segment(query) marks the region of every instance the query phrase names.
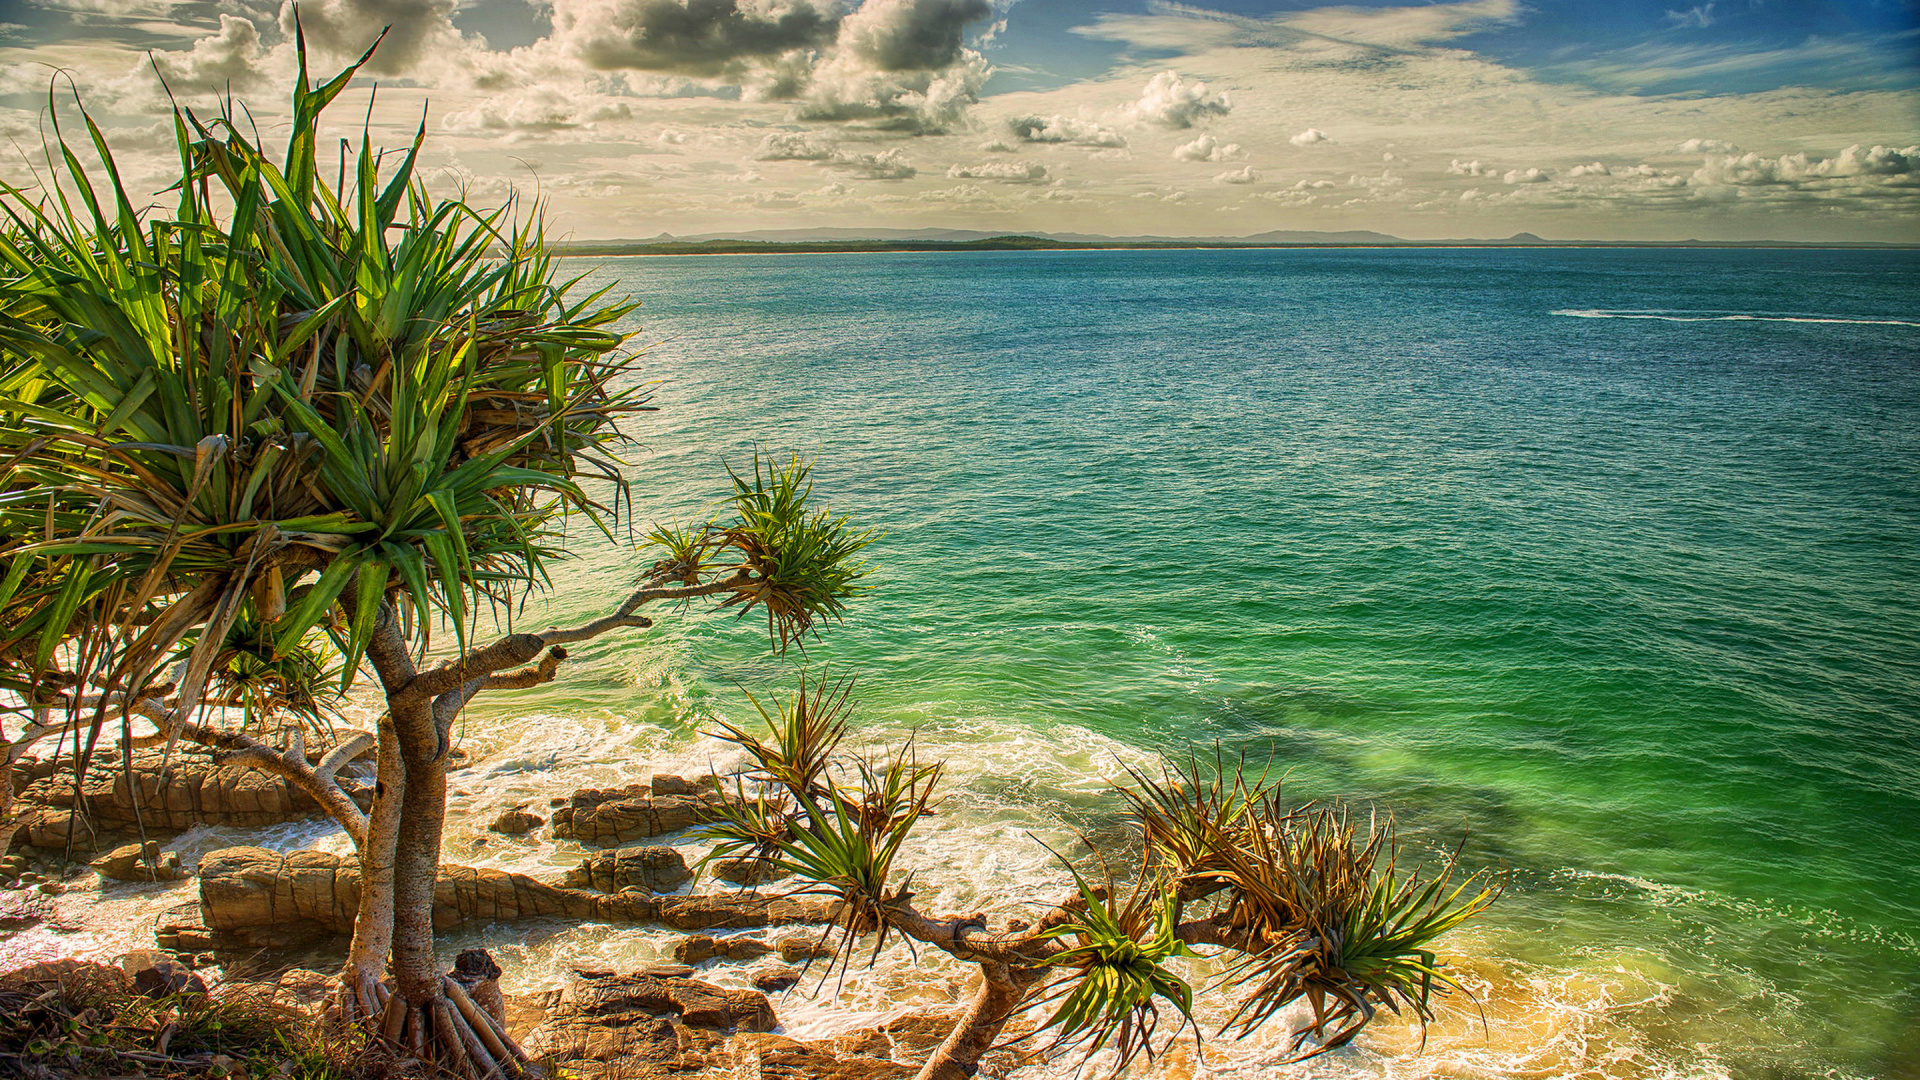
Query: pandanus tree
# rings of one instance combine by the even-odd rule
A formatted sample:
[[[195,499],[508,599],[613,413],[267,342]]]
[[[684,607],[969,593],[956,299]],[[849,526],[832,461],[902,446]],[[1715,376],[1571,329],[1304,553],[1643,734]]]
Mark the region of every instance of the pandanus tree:
[[[956,1080],[973,1075],[993,1047],[1043,1035],[1040,1054],[1113,1052],[1115,1074],[1142,1053],[1152,1055],[1163,1008],[1200,1038],[1193,1016],[1195,991],[1175,961],[1215,949],[1223,972],[1205,992],[1233,995],[1232,1008],[1215,1034],[1243,1038],[1303,1000],[1312,1015],[1291,1037],[1296,1061],[1352,1041],[1383,1009],[1425,1023],[1435,1018],[1435,997],[1462,990],[1432,949],[1436,939],[1483,911],[1499,894],[1499,882],[1484,872],[1460,875],[1457,850],[1434,868],[1407,867],[1390,817],[1359,823],[1345,807],[1291,804],[1278,785],[1248,779],[1244,763],[1194,757],[1158,773],[1135,771],[1116,792],[1135,831],[1134,869],[1124,887],[1109,873],[1088,878],[1069,865],[1076,888],[1026,917],[922,912],[911,888],[911,832],[936,803],[941,766],[917,761],[909,744],[877,758],[845,752],[849,686],[817,684],[762,712],[764,734],[723,722],[714,735],[745,750],[749,764],[704,829],[717,857],[756,859],[765,878],[794,877],[793,893],[835,900],[840,966],[862,951],[875,960],[890,939],[907,938],[978,967],[981,985],[947,1037],[918,1072],[918,1080]],[[1014,1039],[1008,1027],[1030,1010],[1035,1016]]]
[[[517,1075],[527,1066],[517,1047],[439,971],[430,918],[441,846],[452,723],[475,696],[553,680],[570,646],[616,630],[649,627],[648,605],[697,599],[764,615],[777,648],[836,618],[858,587],[865,534],[814,505],[807,463],[754,458],[713,521],[654,532],[659,557],[605,614],[576,626],[474,640],[481,615],[510,616],[526,590],[542,585],[567,517],[608,525],[630,501],[610,452],[619,420],[646,406],[633,360],[613,325],[632,305],[572,295],[544,249],[539,217],[434,197],[413,173],[425,127],[405,154],[382,156],[366,136],[329,186],[318,161],[319,117],[370,56],[316,87],[308,78],[303,40],[288,146],[276,162],[241,129],[230,107],[207,119],[181,107],[173,115],[181,175],[172,209],[136,208],[98,126],[79,113],[100,175],[57,132],[39,190],[0,190],[0,525],[0,677],[30,721],[24,735],[73,734],[81,768],[103,728],[149,719],[157,739],[212,745],[308,791],[354,840],[360,859],[361,899],[333,1015],[425,1060],[467,1076]],[[386,708],[373,737],[347,741],[318,762],[258,721],[320,715],[319,682],[331,671],[343,693],[368,673]],[[376,792],[366,812],[335,783],[343,763],[373,749]]]

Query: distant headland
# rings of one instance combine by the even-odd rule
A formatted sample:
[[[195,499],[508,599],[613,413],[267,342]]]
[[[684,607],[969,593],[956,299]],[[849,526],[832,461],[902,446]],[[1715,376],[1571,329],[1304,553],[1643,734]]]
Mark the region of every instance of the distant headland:
[[[665,233],[645,239],[562,242],[553,246],[558,254],[573,256],[604,256],[767,253],[848,253],[902,251],[1021,251],[1129,249],[1363,248],[1551,247],[1556,248],[1822,248],[1912,250],[1920,244],[1880,242],[1814,242],[1771,240],[1616,240],[1546,239],[1527,231],[1507,237],[1411,240],[1369,230],[1323,232],[1276,230],[1239,237],[1112,236],[1072,233],[997,234],[992,232],[948,229],[907,230],[822,228],[774,230],[677,236]]]

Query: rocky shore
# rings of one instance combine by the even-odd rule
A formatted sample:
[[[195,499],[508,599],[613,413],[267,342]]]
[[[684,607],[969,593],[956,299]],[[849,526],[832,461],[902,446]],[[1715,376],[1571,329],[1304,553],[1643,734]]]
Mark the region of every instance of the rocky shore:
[[[710,866],[699,879],[680,849],[657,842],[694,826],[719,795],[714,780],[658,775],[647,782],[614,789],[582,789],[551,801],[548,820],[525,807],[500,815],[491,831],[520,838],[539,828],[594,850],[561,874],[542,877],[443,863],[432,914],[436,930],[529,919],[651,925],[686,932],[671,945],[675,962],[619,971],[579,968],[558,988],[517,992],[496,982],[500,970],[483,951],[464,954],[452,975],[471,984],[474,1001],[496,1000],[509,1030],[532,1052],[570,1076],[671,1077],[715,1075],[852,1080],[911,1077],[953,1022],[938,1012],[910,1015],[824,1040],[802,1041],[782,1035],[777,996],[802,981],[807,965],[828,955],[821,931],[836,913],[829,904],[713,883],[755,883],[751,865]],[[20,761],[13,770],[15,805],[0,866],[0,939],[38,923],[54,894],[116,880],[153,882],[195,878],[193,900],[168,910],[154,922],[152,948],[137,948],[109,964],[62,960],[0,974],[0,988],[50,986],[73,980],[140,993],[245,996],[314,1017],[332,985],[328,955],[344,953],[359,895],[359,870],[353,858],[312,850],[285,852],[242,846],[212,850],[186,866],[167,840],[200,824],[257,827],[320,817],[320,808],[284,782],[195,747],[137,750],[132,773],[101,754],[76,784],[71,760]],[[360,761],[346,774],[356,799],[370,800],[369,762]],[[743,966],[722,985],[701,976]],[[308,752],[316,761],[331,748],[321,744]]]

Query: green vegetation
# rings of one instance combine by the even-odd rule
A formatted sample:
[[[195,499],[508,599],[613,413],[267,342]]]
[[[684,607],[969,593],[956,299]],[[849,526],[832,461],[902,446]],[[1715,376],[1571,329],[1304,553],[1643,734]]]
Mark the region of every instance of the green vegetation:
[[[339,822],[360,851],[362,894],[335,1015],[457,1075],[519,1075],[525,1057],[437,968],[430,919],[441,846],[451,721],[474,696],[553,680],[570,644],[650,624],[644,605],[697,599],[766,616],[772,644],[782,649],[841,616],[863,572],[856,558],[870,536],[817,507],[805,462],[752,462],[721,517],[685,535],[612,612],[581,625],[472,644],[483,613],[504,614],[544,581],[570,514],[609,530],[625,496],[612,444],[617,422],[645,407],[638,372],[612,325],[634,305],[571,295],[572,281],[557,279],[537,208],[484,210],[432,194],[414,174],[425,126],[404,155],[382,155],[365,136],[330,187],[316,153],[321,112],[347,88],[360,63],[314,86],[302,51],[289,143],[275,162],[231,112],[206,120],[183,108],[172,115],[180,168],[174,207],[138,209],[98,128],[82,109],[85,143],[71,145],[59,128],[39,190],[0,193],[0,683],[23,724],[6,760],[49,733],[83,748],[143,717],[163,740],[205,743],[303,788]],[[316,765],[306,757],[300,725],[326,721],[328,698],[371,676],[388,706],[376,737],[347,740]],[[334,781],[347,760],[376,749],[377,795],[366,813]]]
[[[364,138],[330,187],[317,155],[319,118],[360,67],[312,85],[302,60],[286,152],[274,161],[228,113],[206,120],[183,108],[173,115],[180,170],[174,207],[137,209],[100,131],[82,111],[85,144],[55,140],[40,190],[0,189],[0,681],[24,724],[9,753],[51,733],[91,750],[102,731],[149,720],[160,739],[202,742],[303,788],[337,820],[360,852],[360,909],[330,1015],[354,1032],[456,1076],[521,1076],[530,1064],[509,1037],[438,970],[430,922],[444,824],[451,721],[475,696],[554,680],[571,644],[650,625],[645,605],[691,601],[766,618],[770,646],[782,651],[842,617],[863,587],[861,555],[874,534],[819,506],[806,461],[754,458],[711,520],[649,532],[650,565],[615,609],[577,626],[509,634],[476,646],[482,613],[502,614],[545,580],[569,515],[610,530],[626,500],[614,446],[619,422],[646,407],[638,372],[614,325],[633,305],[574,295],[556,274],[537,208],[484,210],[433,195],[413,173],[425,130],[391,163]],[[874,957],[897,934],[979,966],[981,992],[921,1076],[967,1075],[1019,1012],[1050,1000],[1054,1046],[1147,1053],[1162,1003],[1189,1020],[1195,992],[1176,967],[1198,945],[1223,950],[1255,988],[1225,1030],[1242,1035],[1304,997],[1316,1014],[1295,1047],[1343,1045],[1384,1007],[1430,1018],[1432,997],[1450,988],[1430,943],[1494,899],[1485,882],[1399,874],[1390,826],[1361,837],[1341,810],[1296,809],[1238,768],[1144,777],[1124,791],[1142,835],[1130,892],[1080,883],[1032,926],[920,913],[899,862],[944,773],[905,746],[877,759],[845,755],[846,684],[809,687],[763,714],[768,738],[722,726],[755,762],[709,826],[717,855],[748,855],[799,877],[802,890],[837,899],[844,964],[868,936]],[[333,698],[366,678],[388,706],[377,729],[309,763],[301,729],[328,720]],[[365,812],[334,781],[344,762],[373,750],[378,794]],[[54,1024],[64,1038],[81,1032],[86,1003]]]
[[[1051,1049],[1116,1050],[1119,1068],[1148,1052],[1163,1003],[1191,1024],[1195,990],[1170,964],[1208,945],[1228,964],[1224,979],[1202,993],[1238,993],[1238,1005],[1217,1033],[1242,1038],[1303,999],[1314,1018],[1292,1038],[1296,1057],[1310,1057],[1351,1042],[1383,1009],[1430,1022],[1436,996],[1465,990],[1444,972],[1433,942],[1494,903],[1500,884],[1483,873],[1458,875],[1457,854],[1429,875],[1403,871],[1391,821],[1377,821],[1362,834],[1343,807],[1293,806],[1265,776],[1250,780],[1244,763],[1188,761],[1181,771],[1134,775],[1118,792],[1139,835],[1131,887],[1094,887],[1075,869],[1076,888],[1031,924],[1019,920],[995,929],[983,915],[935,916],[915,908],[910,876],[894,868],[916,825],[934,807],[941,766],[918,763],[909,745],[878,761],[841,752],[847,730],[848,686],[805,686],[777,709],[759,708],[767,730],[762,738],[723,723],[716,736],[744,748],[754,765],[705,828],[716,856],[759,858],[773,877],[794,875],[796,891],[838,901],[839,964],[850,963],[861,939],[873,934],[872,958],[894,933],[941,950],[981,970],[979,994],[920,1073],[921,1080],[970,1075],[1012,1022],[1037,1004],[1060,1003],[1036,1031],[1052,1035]]]

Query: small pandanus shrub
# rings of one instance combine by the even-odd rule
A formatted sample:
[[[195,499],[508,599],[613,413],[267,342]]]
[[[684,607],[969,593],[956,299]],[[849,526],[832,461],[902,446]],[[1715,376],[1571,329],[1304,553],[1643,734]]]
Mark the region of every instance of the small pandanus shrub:
[[[1364,836],[1344,808],[1287,805],[1263,776],[1249,780],[1243,761],[1231,769],[1216,751],[1211,770],[1197,757],[1156,776],[1137,770],[1119,793],[1141,838],[1141,871],[1123,902],[1117,885],[1096,888],[1069,865],[1077,889],[1038,914],[995,930],[984,914],[936,915],[921,911],[899,862],[916,823],[931,810],[941,769],[915,761],[910,743],[876,763],[840,753],[849,726],[847,685],[803,685],[797,695],[774,709],[759,706],[765,737],[722,722],[717,736],[744,749],[751,764],[705,826],[715,857],[748,855],[799,881],[789,891],[836,900],[841,964],[850,963],[860,936],[874,934],[870,964],[893,934],[934,947],[982,970],[982,988],[919,1074],[919,1080],[971,1075],[1019,1014],[1051,1003],[1052,1012],[1020,1038],[1052,1032],[1039,1054],[1114,1052],[1115,1073],[1154,1048],[1162,1008],[1170,1005],[1189,1026],[1196,992],[1174,966],[1200,946],[1219,949],[1226,975],[1199,993],[1238,996],[1218,1035],[1238,1039],[1252,1033],[1303,999],[1313,1017],[1291,1038],[1296,1061],[1348,1044],[1383,1010],[1432,1021],[1435,996],[1463,989],[1446,974],[1433,946],[1438,938],[1484,911],[1498,895],[1500,883],[1481,872],[1458,879],[1458,851],[1435,872],[1403,872],[1390,819],[1371,822]]]

